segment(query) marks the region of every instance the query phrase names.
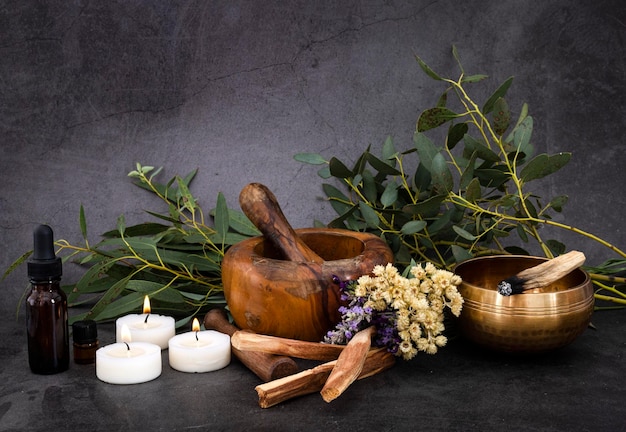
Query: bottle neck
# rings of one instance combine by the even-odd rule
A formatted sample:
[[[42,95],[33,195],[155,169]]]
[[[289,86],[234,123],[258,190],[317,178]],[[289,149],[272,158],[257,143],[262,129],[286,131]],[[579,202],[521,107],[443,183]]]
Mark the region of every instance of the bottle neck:
[[[54,277],[55,278],[41,279],[43,278],[30,279],[30,283],[34,288],[49,289],[58,289],[60,286],[60,278]]]

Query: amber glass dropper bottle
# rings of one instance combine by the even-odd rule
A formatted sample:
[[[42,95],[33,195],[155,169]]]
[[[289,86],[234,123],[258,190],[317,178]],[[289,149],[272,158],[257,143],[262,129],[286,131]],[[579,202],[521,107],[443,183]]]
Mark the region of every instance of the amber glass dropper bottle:
[[[39,225],[34,231],[34,249],[31,258],[27,264],[28,274],[31,286],[31,292],[26,301],[27,332],[29,364],[32,372],[38,374],[53,374],[67,370],[69,366],[69,341],[67,299],[60,286],[62,271],[61,259],[55,255],[52,229],[46,225]]]

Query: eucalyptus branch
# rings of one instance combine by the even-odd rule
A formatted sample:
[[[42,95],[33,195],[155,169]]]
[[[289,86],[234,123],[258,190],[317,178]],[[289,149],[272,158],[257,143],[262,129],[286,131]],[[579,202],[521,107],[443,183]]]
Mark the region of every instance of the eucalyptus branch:
[[[537,218],[531,216],[519,217],[492,211],[485,209],[474,203],[470,202],[458,194],[452,193],[449,196],[450,202],[464,207],[476,213],[481,213],[518,223],[524,223],[543,224],[556,227],[576,233],[592,240],[608,248],[624,258],[626,258],[626,253],[617,247],[605,240],[595,235],[573,226],[560,223],[552,220]],[[534,225],[530,227],[534,229]]]

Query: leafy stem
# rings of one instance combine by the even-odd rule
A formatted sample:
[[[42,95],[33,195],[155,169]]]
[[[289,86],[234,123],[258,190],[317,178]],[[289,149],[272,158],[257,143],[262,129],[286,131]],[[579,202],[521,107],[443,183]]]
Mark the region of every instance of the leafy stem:
[[[374,155],[369,147],[358,157],[352,168],[334,156],[329,159],[317,154],[305,153],[294,155],[299,162],[329,166],[317,172],[324,180],[333,178],[348,189],[348,196],[331,183],[323,183],[323,189],[338,215],[328,226],[376,233],[386,240],[394,252],[397,263],[407,265],[414,259],[431,261],[442,267],[453,268],[458,262],[483,254],[530,254],[521,246],[533,240],[546,257],[552,258],[565,252],[566,246],[557,240],[544,238],[541,227],[550,226],[565,230],[602,245],[618,256],[614,261],[596,268],[589,268],[594,282],[604,293],[596,295],[598,299],[617,298],[621,305],[625,279],[617,274],[626,270],[626,252],[609,242],[580,228],[554,221],[551,212],[561,212],[568,196],[558,196],[547,200],[526,190],[531,182],[554,174],[570,161],[571,153],[536,154],[532,139],[533,119],[528,113],[528,106],[523,104],[516,122],[511,121],[512,115],[505,97],[514,78],[508,78],[480,105],[469,91],[470,85],[488,78],[484,74],[467,75],[456,51],[452,50],[461,72],[457,79],[443,77],[416,55],[416,60],[427,76],[444,84],[445,88],[434,107],[424,110],[417,118],[412,147],[402,151],[397,151],[391,136],[384,141],[380,155]],[[444,128],[445,139],[439,146],[430,137],[432,130]],[[603,285],[601,276],[616,284],[609,290]],[[406,158],[415,154],[418,159],[409,163]],[[457,100],[457,111],[448,99]],[[520,242],[510,241],[515,234]],[[415,167],[413,172],[406,171],[409,166]]]

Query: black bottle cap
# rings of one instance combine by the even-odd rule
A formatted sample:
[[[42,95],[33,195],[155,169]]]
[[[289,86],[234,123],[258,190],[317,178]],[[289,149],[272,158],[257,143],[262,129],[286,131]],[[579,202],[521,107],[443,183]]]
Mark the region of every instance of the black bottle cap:
[[[97,326],[95,321],[91,320],[84,320],[80,321],[77,321],[72,324],[73,334],[73,341],[80,344],[87,343],[92,343],[97,341]]]
[[[53,231],[48,225],[39,225],[34,231],[33,235],[34,239],[34,249],[31,257],[27,264],[27,269],[29,278],[35,280],[42,280],[57,279],[61,277],[62,273],[62,263],[60,258],[55,256],[54,248]]]

